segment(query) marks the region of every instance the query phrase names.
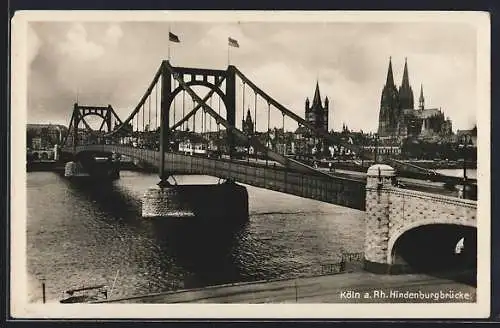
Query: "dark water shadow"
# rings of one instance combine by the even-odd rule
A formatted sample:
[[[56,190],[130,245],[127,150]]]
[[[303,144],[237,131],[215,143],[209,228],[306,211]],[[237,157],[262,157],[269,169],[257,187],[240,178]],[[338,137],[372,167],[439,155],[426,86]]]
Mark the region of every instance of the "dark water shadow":
[[[110,181],[103,181],[99,184],[91,183],[71,183],[70,188],[89,200],[94,206],[107,215],[98,218],[104,220],[115,220],[109,224],[120,224],[133,227],[136,232],[147,236],[156,246],[150,251],[155,252],[154,258],[160,258],[158,262],[148,264],[156,268],[151,270],[160,275],[154,280],[182,280],[181,287],[190,288],[244,281],[249,279],[248,274],[242,267],[242,258],[236,256],[247,231],[248,217],[242,218],[214,217],[206,218],[202,216],[181,218],[162,217],[152,218],[142,218],[141,208],[142,201],[122,187]],[[251,275],[250,280],[264,279],[265,275],[259,276]]]
[[[221,220],[213,222],[207,221],[200,217],[188,218],[172,218],[165,217],[151,219],[153,230],[162,253],[173,259],[175,263],[185,269],[184,288],[193,288],[241,281],[245,278],[242,274],[241,260],[236,257],[242,238],[248,224],[237,219],[233,222],[225,222]]]
[[[103,180],[97,183],[88,181],[72,181],[69,187],[73,190],[77,192],[82,196],[87,198],[91,202],[100,210],[112,217],[119,219],[124,219],[130,222],[136,221],[137,217],[141,214],[141,200],[136,198],[125,190],[116,185],[113,181]]]

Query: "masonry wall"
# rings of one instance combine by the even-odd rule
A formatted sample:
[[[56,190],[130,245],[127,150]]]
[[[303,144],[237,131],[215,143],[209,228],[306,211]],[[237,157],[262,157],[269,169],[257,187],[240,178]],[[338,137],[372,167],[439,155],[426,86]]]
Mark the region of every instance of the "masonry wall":
[[[476,201],[398,188],[392,185],[389,179],[380,183],[370,183],[370,177],[368,177],[366,192],[366,204],[365,267],[370,271],[390,273],[399,270],[390,266],[394,264],[393,255],[393,248],[398,238],[408,231],[419,226],[431,224],[451,224],[476,227],[477,221],[477,205]]]
[[[427,224],[451,224],[475,227],[477,223],[477,202],[472,200],[458,198],[403,189],[393,187],[386,191],[390,199],[389,212],[390,218],[388,248],[388,260],[390,263],[394,244],[401,235],[407,231],[413,228]]]

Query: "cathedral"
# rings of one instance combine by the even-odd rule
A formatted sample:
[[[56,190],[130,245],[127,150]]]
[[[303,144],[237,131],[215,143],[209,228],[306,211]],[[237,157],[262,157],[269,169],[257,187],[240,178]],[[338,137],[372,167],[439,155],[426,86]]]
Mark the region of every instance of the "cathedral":
[[[305,107],[305,120],[310,124],[317,128],[321,128],[328,132],[328,124],[329,102],[328,97],[325,97],[324,106],[322,104],[319,88],[319,83],[317,82],[313,100],[312,104],[310,104],[309,98],[306,98]]]
[[[412,88],[409,82],[408,65],[405,57],[405,62],[403,76],[401,85],[398,90],[394,82],[391,58],[390,57],[388,71],[385,85],[382,91],[379,118],[378,134],[382,137],[428,137],[448,135],[452,134],[452,126],[449,118],[445,118],[443,113],[440,109],[434,108],[425,108],[425,101],[421,84],[418,108],[414,109],[414,96]]]

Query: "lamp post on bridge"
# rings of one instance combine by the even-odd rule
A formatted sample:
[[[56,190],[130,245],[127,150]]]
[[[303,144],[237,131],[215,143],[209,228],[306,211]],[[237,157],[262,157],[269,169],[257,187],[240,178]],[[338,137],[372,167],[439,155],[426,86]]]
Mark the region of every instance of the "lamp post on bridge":
[[[361,145],[360,152],[361,162],[361,166],[363,170],[364,168],[364,137],[362,134],[360,139]]]
[[[375,138],[375,147],[374,149],[375,151],[374,159],[374,163],[375,165],[378,161],[378,152],[379,140],[379,136],[376,132],[374,136]]]
[[[464,134],[464,135],[460,137],[459,141],[458,148],[462,150],[463,162],[463,198],[467,198],[466,195],[466,190],[468,185],[467,168],[467,161],[468,149],[471,149],[473,145],[472,143],[472,139],[470,135]]]

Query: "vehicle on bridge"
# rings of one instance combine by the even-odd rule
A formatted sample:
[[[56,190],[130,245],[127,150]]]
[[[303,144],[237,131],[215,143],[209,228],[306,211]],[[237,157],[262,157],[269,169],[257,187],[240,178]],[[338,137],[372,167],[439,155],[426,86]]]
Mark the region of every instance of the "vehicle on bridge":
[[[179,152],[183,153],[187,155],[200,155],[207,156],[208,152],[208,147],[206,144],[202,143],[181,142],[180,142],[178,148]]]

